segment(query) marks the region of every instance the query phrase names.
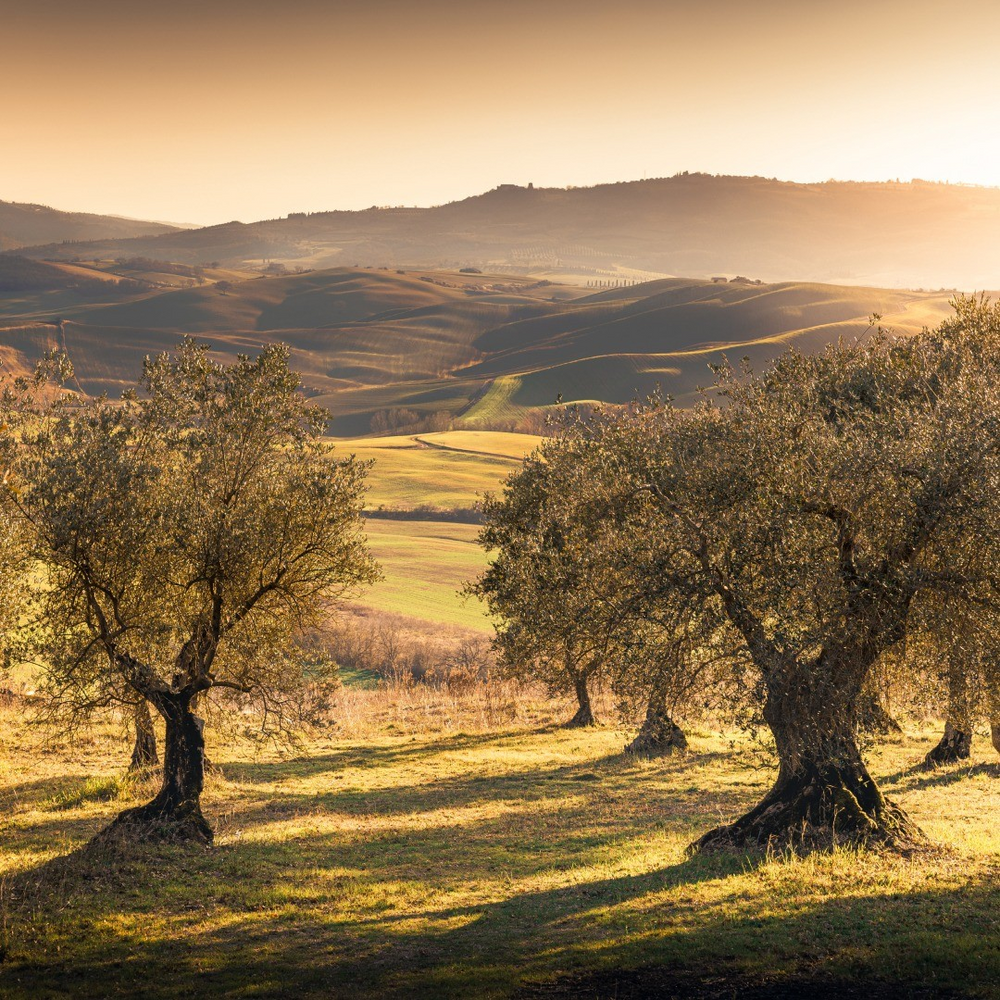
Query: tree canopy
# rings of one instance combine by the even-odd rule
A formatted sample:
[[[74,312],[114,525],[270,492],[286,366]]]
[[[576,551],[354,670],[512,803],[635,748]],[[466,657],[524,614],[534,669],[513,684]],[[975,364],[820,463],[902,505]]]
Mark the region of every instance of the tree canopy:
[[[877,662],[912,632],[925,602],[971,607],[995,601],[1000,488],[997,448],[1000,440],[1000,310],[983,299],[959,298],[954,318],[936,330],[900,339],[877,331],[855,343],[838,343],[813,356],[790,350],[763,372],[722,364],[705,401],[685,411],[658,397],[644,405],[608,411],[575,427],[577,496],[606,512],[610,496],[622,516],[606,542],[592,535],[586,563],[616,563],[621,592],[633,591],[651,609],[684,607],[688,616],[731,649],[732,693],[756,706],[774,738],[780,766],[776,785],[758,806],[739,820],[704,835],[698,846],[765,842],[771,838],[906,843],[921,837],[905,815],[882,795],[863,762],[857,739],[859,697]],[[526,485],[547,457],[566,446],[556,442],[522,473]],[[494,533],[485,540],[513,552],[508,540]],[[487,574],[503,575],[506,564],[502,554]],[[608,543],[612,557],[594,555]],[[602,513],[601,525],[616,525]]]
[[[139,386],[120,401],[58,399],[26,426],[10,494],[34,534],[35,554],[48,568],[41,599],[48,628],[46,687],[55,703],[83,713],[114,700],[147,699],[166,721],[164,783],[155,801],[119,817],[119,825],[161,825],[209,840],[212,833],[199,808],[203,766],[203,721],[195,712],[199,697],[214,697],[227,707],[256,708],[265,726],[282,726],[301,674],[295,641],[339,597],[377,578],[362,532],[360,514],[366,466],[351,459],[336,460],[321,440],[325,414],[305,401],[283,345],[267,346],[256,359],[242,356],[229,366],[211,360],[207,347],[186,339],[175,354],[147,359]]]

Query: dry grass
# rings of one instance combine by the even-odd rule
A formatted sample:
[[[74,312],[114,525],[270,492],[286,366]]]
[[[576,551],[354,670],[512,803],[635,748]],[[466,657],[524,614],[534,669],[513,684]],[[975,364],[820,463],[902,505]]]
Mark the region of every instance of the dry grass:
[[[558,729],[571,706],[503,685],[463,689],[394,685],[339,693],[332,726],[290,756],[210,736],[206,810],[219,827],[213,850],[174,846],[85,849],[84,845],[119,809],[150,792],[120,778],[128,749],[116,727],[100,727],[69,740],[27,731],[17,711],[0,717],[0,791],[3,823],[0,994],[6,997],[133,995],[507,997],[521,984],[569,971],[649,965],[865,977],[913,984],[950,986],[978,996],[995,996],[1000,985],[1000,851],[998,767],[982,742],[971,764],[929,773],[915,769],[935,732],[913,732],[875,752],[872,763],[884,786],[943,848],[914,858],[841,852],[798,859],[731,855],[686,858],[684,847],[708,826],[748,806],[772,778],[746,743],[707,729],[692,733],[692,754],[650,762],[625,759],[620,752],[628,732],[612,723],[587,730]]]

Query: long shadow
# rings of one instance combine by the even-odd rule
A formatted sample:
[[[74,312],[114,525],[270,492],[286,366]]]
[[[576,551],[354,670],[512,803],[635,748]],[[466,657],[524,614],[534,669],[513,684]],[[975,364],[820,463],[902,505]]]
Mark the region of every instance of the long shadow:
[[[465,880],[493,878],[501,869],[521,878],[553,869],[571,869],[592,852],[648,833],[666,820],[690,839],[707,820],[686,815],[692,803],[711,808],[713,814],[735,811],[754,792],[744,787],[707,796],[695,786],[668,788],[669,772],[682,770],[691,759],[674,761],[665,767],[661,786],[646,788],[641,810],[632,805],[630,761],[614,755],[602,759],[500,775],[460,775],[411,786],[370,791],[347,789],[322,793],[267,790],[258,802],[243,794],[228,810],[222,809],[220,849],[265,885],[278,879],[271,857],[279,852],[271,843],[238,842],[244,831],[323,811],[362,820],[353,833],[337,828],[305,839],[297,838],[281,860],[291,866],[306,864],[318,872],[338,867],[363,870],[382,877],[423,877],[429,865],[442,865],[449,888]],[[103,822],[92,817],[71,820],[57,812],[20,828],[19,841],[33,847],[53,837],[77,839],[96,833]],[[451,857],[455,841],[462,843],[460,858]]]
[[[775,898],[764,910],[746,906],[739,884],[726,889],[724,881],[759,863],[731,855],[701,856],[642,875],[599,879],[537,891],[515,892],[502,900],[390,911],[328,914],[311,898],[292,917],[280,907],[258,913],[250,896],[241,907],[239,885],[232,885],[230,852],[130,848],[110,857],[107,849],[84,848],[38,869],[23,887],[58,897],[68,884],[87,886],[74,900],[52,899],[95,927],[119,914],[124,928],[135,911],[133,884],[137,877],[169,879],[180,891],[167,899],[173,914],[219,902],[205,897],[206,864],[215,871],[228,918],[175,939],[169,922],[155,935],[92,934],[64,960],[56,950],[19,958],[17,940],[0,971],[0,992],[13,997],[49,994],[179,996],[187,995],[322,996],[434,998],[493,996],[591,998],[612,996],[644,1000],[671,995],[714,998],[746,995],[721,988],[751,981],[770,986],[753,997],[920,997],[995,996],[1000,988],[1000,954],[991,927],[981,923],[1000,905],[1000,885],[992,878],[960,888],[922,892],[835,896],[804,906],[794,898]],[[703,905],[692,899],[688,889],[715,881],[724,887]],[[670,918],[700,907],[704,916],[693,926],[673,927]],[[685,992],[667,992],[671,969],[690,972]],[[627,915],[641,923],[641,934],[621,933]],[[654,904],[634,906],[661,894]]]
[[[728,756],[719,752],[660,760],[661,784],[656,789],[646,780],[646,814],[629,821],[630,780],[638,765],[629,755],[615,754],[599,759],[498,775],[470,772],[413,785],[366,790],[349,787],[318,792],[262,788],[259,799],[243,791],[234,801],[218,804],[221,834],[233,837],[255,827],[322,812],[360,819],[369,828],[365,842],[338,846],[335,832],[316,839],[314,848],[303,851],[319,870],[337,863],[365,865],[384,874],[397,867],[415,867],[426,857],[445,859],[441,839],[458,836],[464,840],[464,859],[457,871],[476,878],[504,863],[526,876],[556,864],[566,868],[585,853],[625,837],[640,836],[668,816],[692,838],[705,819],[682,819],[694,802],[716,814],[734,813],[754,792],[744,787],[705,794],[696,784],[666,788],[671,778],[695,765],[706,765]],[[18,840],[26,848],[34,848],[52,838],[79,840],[98,831],[105,821],[92,817],[69,819],[55,804],[46,816],[19,828]],[[351,766],[343,761],[363,761],[363,768],[386,762],[380,751],[393,755],[406,747],[352,749],[337,757],[346,772]],[[446,748],[503,741],[503,737],[457,737],[446,743]],[[60,783],[61,788],[86,785],[86,777]],[[366,856],[369,843],[381,848],[373,860]],[[608,801],[622,803],[614,815],[608,815]],[[282,770],[285,762],[257,766]],[[315,774],[325,770],[326,760],[319,761]],[[422,756],[434,748],[413,748]],[[301,773],[291,761],[292,774]],[[401,817],[411,818],[400,827]]]
[[[165,895],[175,908],[204,907],[218,901],[205,895],[213,875],[229,911],[244,918],[225,921],[215,929],[186,934],[183,942],[92,935],[85,952],[63,962],[56,950],[30,960],[19,956],[16,939],[0,957],[0,994],[20,996],[2,989],[6,977],[31,996],[58,989],[82,996],[124,993],[141,985],[149,996],[202,995],[212,978],[202,971],[207,963],[234,993],[253,985],[254,996],[327,995],[331,987],[351,985],[350,996],[383,996],[395,974],[385,963],[412,965],[411,946],[420,945],[415,968],[432,969],[445,952],[468,953],[471,945],[498,928],[521,943],[532,940],[537,928],[607,905],[618,905],[658,891],[723,878],[746,869],[746,862],[733,856],[698,858],[642,875],[602,879],[555,889],[517,894],[505,901],[424,908],[417,913],[369,913],[332,918],[313,911],[300,913],[293,922],[279,916],[261,921],[253,918],[252,890],[245,905],[240,905],[240,885],[230,883],[239,866],[234,855],[259,853],[252,845],[241,845],[221,851],[158,845],[89,844],[13,877],[4,887],[3,913],[15,924],[40,912],[71,912],[87,926],[104,924],[111,917],[128,921],[136,906],[136,881],[165,878],[176,890]],[[271,993],[258,987],[278,972],[280,983]],[[243,858],[247,870],[259,875],[260,857]],[[362,877],[372,891],[378,882],[369,868]],[[479,996],[478,987],[460,995]],[[423,930],[413,931],[415,915]],[[425,995],[438,996],[434,987]]]
[[[228,762],[212,766],[228,780],[252,782],[279,781],[297,777],[310,777],[328,771],[350,768],[380,767],[390,763],[395,764],[420,761],[451,751],[476,749],[491,745],[502,746],[504,742],[512,738],[531,735],[531,730],[502,734],[458,734],[391,746],[357,746],[318,755],[288,757],[278,761],[258,762]]]
[[[1000,777],[1000,764],[979,763],[974,765],[941,766],[936,768],[929,768],[921,763],[879,779],[879,785],[890,787],[899,786],[900,791],[916,791],[934,787],[944,787],[961,782],[969,778],[981,775],[992,777]]]
[[[420,784],[371,789],[345,788],[301,791],[283,789],[262,791],[265,802],[234,807],[229,820],[251,825],[288,815],[321,811],[356,817],[377,815],[383,817],[428,813],[443,809],[455,810],[500,801],[539,803],[572,795],[598,800],[612,792],[621,793],[639,767],[626,755],[614,754],[602,758],[544,768],[535,767],[506,774],[464,774],[425,781]],[[757,792],[747,784],[708,792],[693,783],[681,788],[672,788],[663,798],[664,814],[669,815],[694,800],[713,810],[731,811],[741,800],[744,804]],[[697,764],[705,764],[727,755],[715,753],[664,762],[660,770],[664,780]],[[647,800],[657,794],[647,788],[645,792]]]
[[[499,775],[470,771],[409,786],[364,791],[348,788],[313,792],[261,789],[262,803],[234,804],[214,851],[175,845],[90,845],[22,872],[0,886],[0,944],[0,996],[190,995],[448,997],[512,994],[527,980],[562,997],[600,997],[603,979],[558,979],[566,969],[604,967],[739,968],[766,960],[802,973],[843,953],[846,961],[890,981],[911,983],[919,972],[933,984],[945,968],[967,982],[1000,975],[995,917],[983,940],[975,929],[1000,903],[997,881],[944,892],[877,895],[862,878],[856,891],[806,907],[789,898],[761,896],[761,910],[746,912],[747,881],[726,885],[726,880],[764,864],[762,856],[702,855],[654,871],[581,880],[585,864],[606,863],[658,824],[687,837],[706,825],[705,812],[734,814],[760,794],[748,783],[721,785],[710,795],[680,774],[731,756],[721,752],[659,761],[654,775],[621,754]],[[421,761],[444,751],[502,743],[509,735],[457,736],[429,744],[350,748],[313,760],[250,765],[241,780],[255,782]],[[238,839],[235,832],[319,809],[357,820],[317,832],[305,824],[280,837]],[[65,817],[56,812],[21,834],[34,839],[67,835]],[[930,784],[1000,770],[993,764],[922,776]],[[880,781],[900,786],[916,774],[903,770]],[[518,885],[533,877],[555,887],[519,891]],[[633,914],[643,931],[633,935],[622,921]],[[62,951],[36,946],[49,938],[66,943]],[[701,904],[695,889],[720,882]],[[67,831],[71,838],[83,835],[92,818]]]

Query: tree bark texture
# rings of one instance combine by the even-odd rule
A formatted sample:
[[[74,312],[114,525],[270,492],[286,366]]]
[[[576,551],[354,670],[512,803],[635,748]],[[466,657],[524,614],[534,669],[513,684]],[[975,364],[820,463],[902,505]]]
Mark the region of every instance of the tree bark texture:
[[[107,829],[106,834],[118,833],[134,839],[163,839],[192,840],[207,844],[212,842],[214,833],[201,811],[200,800],[204,778],[204,754],[203,721],[190,710],[190,693],[170,694],[159,692],[153,696],[153,703],[165,720],[166,728],[162,785],[156,797],[147,804],[123,811]]]
[[[711,830],[691,846],[691,852],[722,848],[771,847],[801,849],[824,848],[839,844],[878,845],[907,848],[924,840],[923,835],[900,808],[884,797],[866,767],[857,744],[857,701],[865,664],[813,671],[812,678],[826,678],[809,685],[808,675],[795,668],[784,671],[784,681],[771,677],[763,714],[774,736],[780,766],[775,784],[759,804],[731,824]]]
[[[898,734],[903,731],[899,724],[885,708],[877,692],[867,687],[860,694],[858,709],[858,727],[861,732],[880,735]]]
[[[135,737],[131,761],[129,767],[129,772],[142,772],[159,764],[156,735],[148,704],[144,698],[136,703],[133,714]]]

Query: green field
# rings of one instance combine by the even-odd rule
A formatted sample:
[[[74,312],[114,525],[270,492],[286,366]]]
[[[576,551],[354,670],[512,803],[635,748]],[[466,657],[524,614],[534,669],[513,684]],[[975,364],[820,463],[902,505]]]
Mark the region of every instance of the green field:
[[[465,431],[446,433],[334,440],[336,454],[353,454],[363,460],[374,460],[366,503],[367,509],[411,510],[420,507],[442,510],[469,509],[486,490],[496,490],[501,482],[541,440],[535,436],[494,432],[486,433]]]
[[[431,631],[436,624],[487,633],[492,629],[479,602],[458,596],[458,591],[485,568],[486,555],[476,542],[477,525],[434,518],[434,512],[470,511],[485,492],[498,490],[504,478],[519,465],[522,457],[534,449],[542,439],[533,436],[498,432],[455,431],[449,432],[334,441],[336,455],[352,453],[361,459],[375,461],[369,476],[367,510],[409,511],[427,509],[420,520],[369,517],[365,527],[373,551],[386,578],[366,591],[351,606],[403,615],[424,622]]]
[[[366,530],[373,553],[383,569],[385,578],[367,590],[354,606],[395,613],[427,622],[430,633],[437,624],[488,632],[492,629],[478,600],[461,598],[457,591],[485,568],[486,556],[476,541],[478,526],[436,521],[400,521],[368,519]]]

